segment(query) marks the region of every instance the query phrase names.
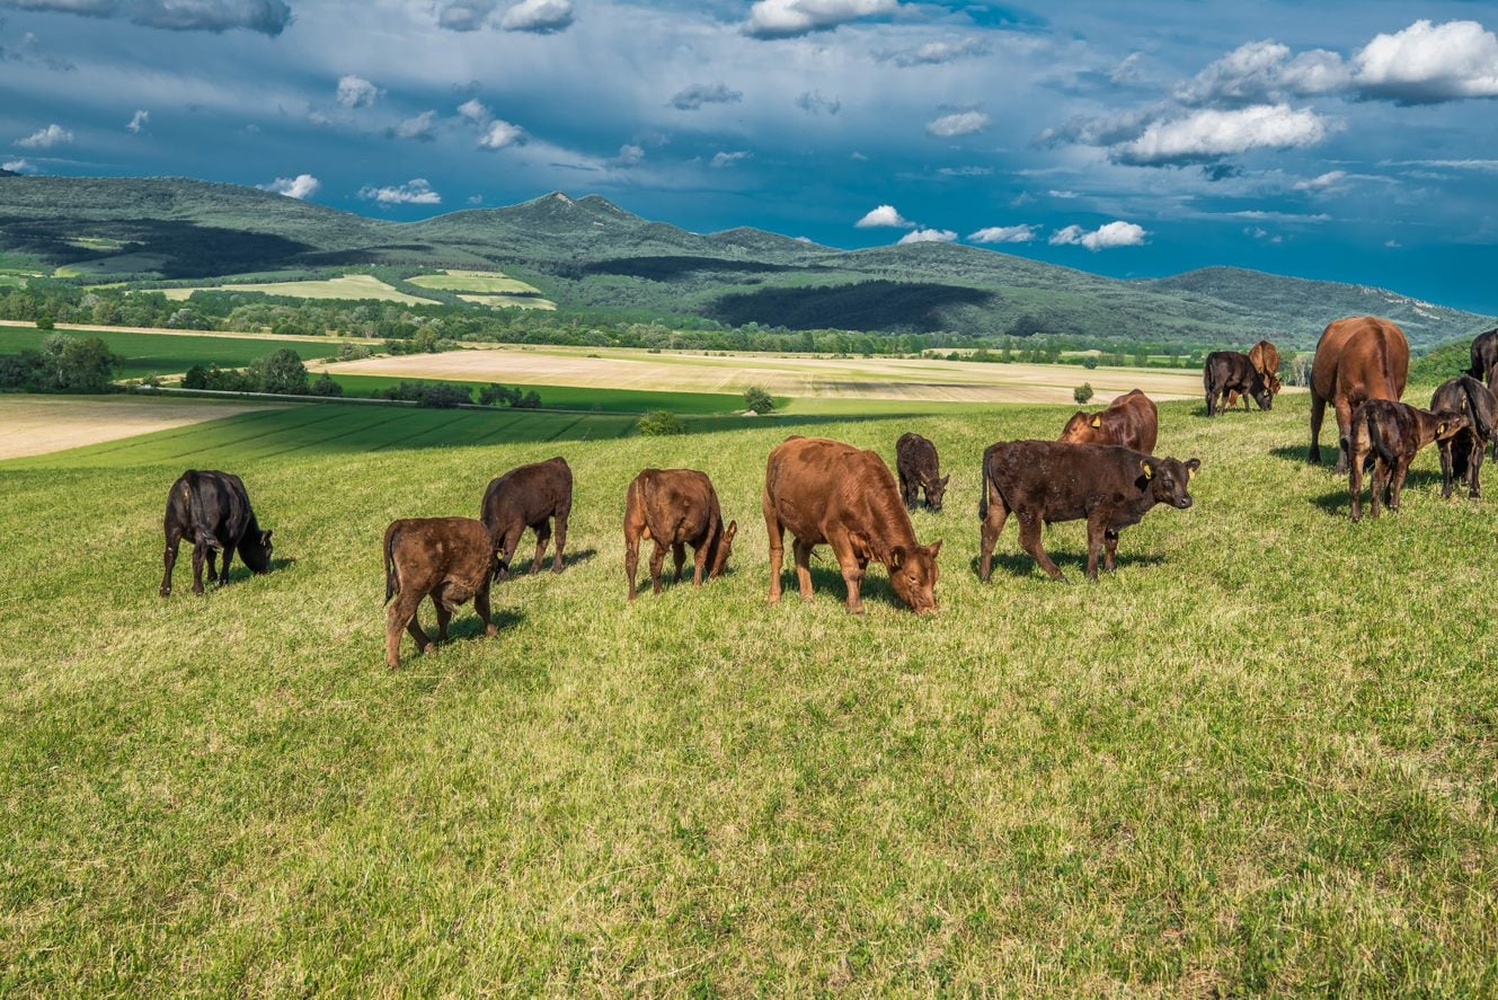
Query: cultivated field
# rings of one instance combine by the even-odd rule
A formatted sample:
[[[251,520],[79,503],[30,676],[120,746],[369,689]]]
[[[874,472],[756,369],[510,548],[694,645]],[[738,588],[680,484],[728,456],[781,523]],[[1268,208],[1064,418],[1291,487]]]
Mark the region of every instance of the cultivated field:
[[[314,299],[371,299],[409,304],[430,304],[431,300],[411,296],[368,274],[351,274],[332,279],[300,281],[203,286],[199,288],[171,288],[162,290],[169,300],[186,300],[194,291],[261,292],[272,295]]]
[[[380,409],[391,423],[326,433],[338,405],[248,415],[136,442],[0,464],[0,577],[7,581],[0,636],[0,994],[693,995],[1494,995],[1498,989],[1498,688],[1490,679],[1498,633],[1489,627],[1496,501],[1441,500],[1434,453],[1417,461],[1401,513],[1351,525],[1344,479],[1305,464],[1307,398],[1283,396],[1273,412],[1203,419],[1199,401],[1163,405],[1160,453],[1204,460],[1191,511],[1159,510],[1123,533],[1117,574],[1086,584],[1081,525],[1052,526],[1046,544],[1072,582],[1050,584],[1005,531],[992,584],[977,582],[979,455],[995,439],[1055,436],[1072,406],[970,407],[899,419],[762,418],[744,429],[674,438],[510,440],[425,421],[492,416]],[[827,434],[883,453],[909,428],[933,438],[952,476],[946,512],[914,516],[922,541],[943,540],[938,615],[921,619],[895,606],[882,569],[871,569],[863,618],[842,611],[843,584],[824,548],[814,570],[817,599],[770,607],[760,500],[766,453],[790,432]],[[393,516],[476,514],[486,482],[506,468],[563,453],[575,471],[576,499],[564,574],[522,574],[494,589],[501,637],[487,640],[469,608],[459,613],[450,645],[386,672],[380,534]],[[627,482],[644,466],[704,468],[740,528],[729,577],[626,603],[620,525]],[[275,570],[194,599],[179,563],[177,597],[158,599],[164,493],[186,466],[239,471],[277,545]]]
[[[1014,402],[1071,403],[1073,389],[1085,382],[1092,384],[1101,406],[1118,394],[1139,386],[1157,400],[1200,398],[1203,393],[1200,371],[1100,367],[1092,371],[1076,366],[983,363],[930,360],[792,357],[749,354],[727,356],[651,353],[642,350],[526,349],[511,348],[370,359],[322,366],[331,373],[469,381],[727,393],[758,385],[775,394],[797,398],[836,397],[977,403]]]
[[[540,295],[540,290],[530,284],[497,272],[487,272],[449,269],[440,274],[415,276],[409,279],[409,283],[422,287],[457,292],[466,292],[482,295],[503,295],[507,294]]]
[[[130,397],[89,397],[67,396],[45,397],[0,395],[0,460],[32,456],[124,439],[167,429],[187,427],[265,408],[217,401],[143,399]]]

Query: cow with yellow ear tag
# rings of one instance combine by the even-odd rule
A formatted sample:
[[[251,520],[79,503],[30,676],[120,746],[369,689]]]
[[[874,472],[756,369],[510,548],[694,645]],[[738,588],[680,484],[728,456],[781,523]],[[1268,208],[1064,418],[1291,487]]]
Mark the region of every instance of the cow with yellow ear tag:
[[[1361,493],[1364,473],[1371,466],[1373,470],[1371,517],[1378,517],[1382,501],[1393,511],[1399,510],[1403,486],[1411,463],[1420,450],[1433,442],[1448,440],[1469,427],[1471,422],[1465,414],[1449,410],[1436,411],[1422,410],[1404,403],[1380,399],[1371,399],[1360,404],[1354,412],[1345,447],[1349,458],[1349,484],[1353,522],[1360,521],[1362,513]]]

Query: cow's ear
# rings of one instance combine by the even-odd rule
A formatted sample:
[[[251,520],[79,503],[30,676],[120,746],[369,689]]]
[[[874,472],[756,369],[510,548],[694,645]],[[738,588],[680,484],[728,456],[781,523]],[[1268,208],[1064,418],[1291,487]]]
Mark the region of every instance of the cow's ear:
[[[906,551],[903,546],[895,546],[891,551],[890,557],[888,565],[891,571],[898,571],[904,563],[906,558]]]
[[[269,546],[272,538],[273,530],[268,530],[263,533],[261,541],[262,545]]]
[[[1200,468],[1200,459],[1192,458],[1185,463],[1188,473],[1188,479],[1194,478]]]
[[[1154,467],[1146,460],[1142,460],[1140,464],[1144,475],[1147,480],[1152,478],[1154,474]]]
[[[1101,415],[1094,415],[1089,425],[1094,428],[1100,428],[1102,423],[1101,419]]]
[[[941,478],[940,485],[944,488],[947,486],[950,479],[950,473],[946,476]]]
[[[735,537],[737,528],[736,520],[731,520],[725,532],[725,537],[727,540],[731,540]]]
[[[932,559],[935,560],[939,554],[944,540],[939,540],[929,547],[929,552]]]

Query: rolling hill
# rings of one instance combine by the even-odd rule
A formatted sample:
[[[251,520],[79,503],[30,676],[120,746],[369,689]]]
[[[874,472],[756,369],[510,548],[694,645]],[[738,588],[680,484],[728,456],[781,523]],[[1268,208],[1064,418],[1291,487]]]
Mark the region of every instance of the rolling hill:
[[[1249,344],[1266,336],[1290,348],[1309,349],[1328,320],[1367,312],[1387,316],[1404,327],[1417,349],[1472,335],[1493,325],[1491,320],[1375,288],[1296,279],[1226,267],[1210,267],[1161,280],[1120,281],[976,247],[931,243],[844,251],[743,227],[705,235],[641,218],[594,194],[579,199],[557,192],[512,207],[454,212],[416,223],[393,223],[344,212],[254,189],[178,178],[123,179],[0,177],[0,251],[89,280],[163,282],[378,265],[421,271],[439,268],[501,269],[533,284],[560,309],[677,321],[696,316],[730,325],[793,329],[832,328],[884,333],[950,331],[978,336],[1068,333],[1096,342],[1209,343]]]

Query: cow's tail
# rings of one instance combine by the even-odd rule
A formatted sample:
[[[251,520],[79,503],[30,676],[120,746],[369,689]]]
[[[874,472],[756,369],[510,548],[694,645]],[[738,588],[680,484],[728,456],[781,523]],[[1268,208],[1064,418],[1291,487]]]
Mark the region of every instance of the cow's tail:
[[[1361,427],[1355,426],[1352,431],[1353,435],[1365,434],[1371,446],[1371,454],[1376,455],[1388,469],[1393,469],[1396,463],[1397,456],[1381,432],[1379,422],[1373,418],[1372,408],[1360,408],[1364,414]]]
[[[199,473],[195,470],[188,470],[180,480],[182,501],[188,515],[188,523],[191,529],[195,545],[210,548],[219,552],[223,547],[201,501],[201,486],[199,480]]]
[[[1489,407],[1483,405],[1485,401],[1479,397],[1486,393],[1485,389],[1480,395],[1479,391],[1483,388],[1479,382],[1474,386],[1475,378],[1472,382],[1463,381],[1462,385],[1467,398],[1467,408],[1473,424],[1473,428],[1482,440],[1490,440],[1494,435],[1494,429],[1490,420],[1491,413]]]
[[[399,522],[390,524],[384,539],[383,551],[386,585],[385,603],[388,604],[398,589],[399,583],[395,562],[393,556],[393,547]]]
[[[983,458],[982,481],[982,488],[978,512],[980,521],[987,521],[991,502],[996,501],[1003,504],[1002,496],[998,493],[997,488],[992,479],[989,466],[989,457],[986,453]]]

